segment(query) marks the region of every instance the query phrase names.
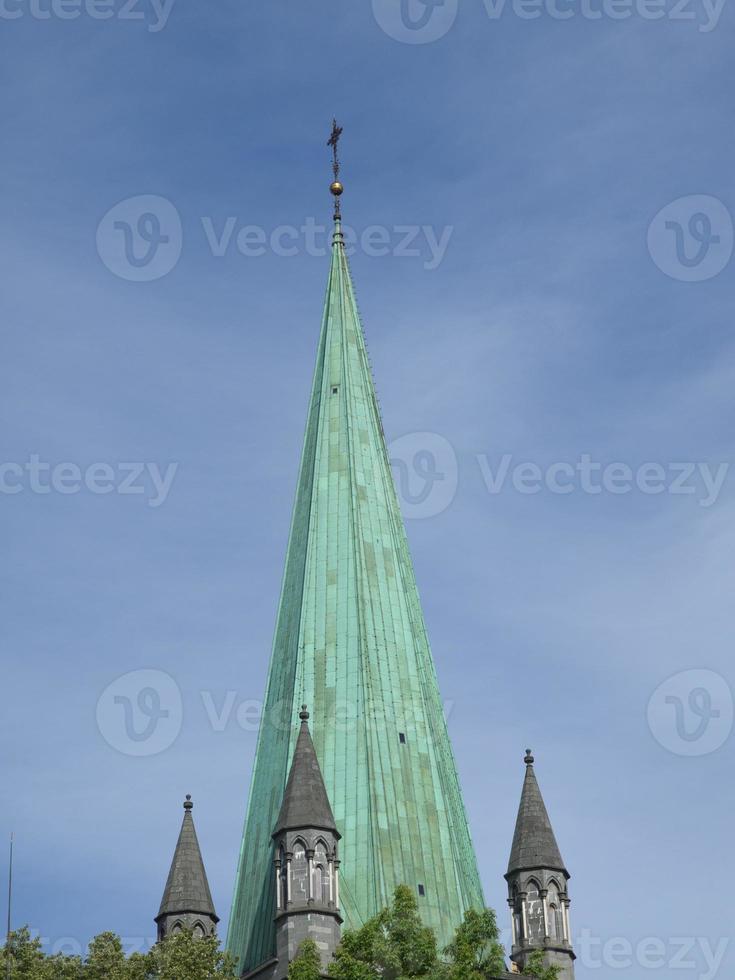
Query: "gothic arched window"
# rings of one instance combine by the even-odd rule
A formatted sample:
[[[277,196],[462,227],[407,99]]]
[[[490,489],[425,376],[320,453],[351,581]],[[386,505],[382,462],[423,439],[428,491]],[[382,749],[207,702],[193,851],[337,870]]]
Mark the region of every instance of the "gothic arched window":
[[[292,885],[292,901],[306,903],[308,899],[308,863],[306,855],[306,848],[303,841],[299,840],[294,843],[293,850],[293,855],[291,867]]]
[[[534,879],[531,879],[526,886],[526,910],[529,934],[528,938],[533,942],[542,942],[544,937],[543,909],[539,885]]]
[[[279,859],[280,863],[278,887],[279,887],[278,902],[278,907],[284,910],[287,906],[288,900],[287,877],[287,862],[285,849],[282,844],[279,849]]]
[[[206,934],[203,926],[199,921],[193,926],[192,934],[195,939],[200,939],[204,938]]]
[[[564,933],[563,916],[560,892],[557,883],[552,880],[549,885],[548,892],[548,908],[549,912],[548,919],[549,936],[554,939],[564,939]]]
[[[315,848],[312,890],[312,896],[316,902],[327,903],[329,900],[329,871],[327,850],[323,842],[320,841]]]

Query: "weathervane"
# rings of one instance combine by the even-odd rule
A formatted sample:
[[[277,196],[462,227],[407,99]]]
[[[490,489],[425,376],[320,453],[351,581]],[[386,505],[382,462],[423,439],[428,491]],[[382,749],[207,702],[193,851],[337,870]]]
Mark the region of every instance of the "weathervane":
[[[343,127],[338,126],[336,119],[333,119],[332,133],[326,144],[332,148],[333,158],[333,162],[332,166],[334,179],[330,187],[330,191],[335,199],[335,206],[334,215],[335,219],[341,218],[339,198],[344,190],[342,183],[339,180],[340,164],[338,154],[338,144],[343,131]]]

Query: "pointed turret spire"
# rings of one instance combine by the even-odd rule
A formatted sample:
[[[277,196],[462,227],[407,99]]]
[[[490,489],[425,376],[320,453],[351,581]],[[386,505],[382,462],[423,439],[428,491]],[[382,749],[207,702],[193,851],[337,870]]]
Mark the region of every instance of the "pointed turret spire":
[[[269,962],[256,975],[264,980],[286,980],[290,963],[306,940],[316,941],[325,971],[340,941],[342,920],[339,905],[339,835],[308,726],[309,713],[304,704],[299,715],[301,723],[278,820],[272,836],[274,848],[275,894],[276,963]]]
[[[569,879],[534,772],[534,757],[528,748],[524,759],[526,770],[506,879],[508,888],[513,930],[511,960],[524,972],[532,955],[542,950],[546,966],[556,965],[559,969],[559,980],[574,980],[574,954],[571,943],[567,883]]]
[[[566,871],[542,795],[534,771],[534,758],[529,748],[524,759],[526,767],[525,778],[517,818],[508,869],[508,873],[524,869],[543,868]]]
[[[307,827],[330,831],[339,838],[332,811],[308,725],[309,713],[305,704],[300,713],[301,726],[295,749],[281,808],[274,832],[274,837],[284,831]]]
[[[159,940],[171,933],[185,928],[193,930],[195,935],[213,935],[219,920],[215,911],[192,816],[193,804],[188,794],[184,803],[184,817],[158,914],[155,920],[159,928]]]

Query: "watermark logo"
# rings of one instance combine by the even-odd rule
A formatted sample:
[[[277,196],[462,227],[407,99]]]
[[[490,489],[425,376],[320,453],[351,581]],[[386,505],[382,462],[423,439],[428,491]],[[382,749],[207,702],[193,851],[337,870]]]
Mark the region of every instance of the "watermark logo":
[[[163,30],[167,24],[172,11],[175,0],[0,0],[0,20],[16,20],[27,17],[37,21],[59,20],[68,21],[86,17],[92,20],[105,21],[113,19],[124,22],[132,22],[145,25],[149,33],[157,33]]]
[[[150,282],[164,277],[176,266],[181,254],[183,243],[183,233],[181,219],[175,206],[168,199],[155,195],[140,195],[119,202],[105,214],[98,225],[96,239],[98,254],[109,270],[122,279],[138,282]]]
[[[729,937],[714,938],[702,936],[645,936],[634,943],[629,937],[617,936],[606,938],[594,935],[589,929],[583,929],[573,942],[578,962],[587,970],[598,970],[605,966],[606,971],[635,969],[640,977],[641,971],[660,970],[686,970],[698,980],[714,980],[718,976],[730,944]]]
[[[114,275],[129,281],[146,282],[161,278],[171,271],[180,259],[183,247],[182,219],[176,207],[165,198],[149,195],[130,197],[114,206],[101,220],[97,229],[97,250],[103,262]],[[206,246],[214,259],[221,259],[237,254],[249,260],[267,255],[290,258],[303,254],[321,258],[327,256],[332,248],[333,228],[307,216],[301,225],[279,225],[271,229],[244,222],[234,214],[222,219],[201,215],[199,222]],[[453,226],[437,226],[422,224],[370,225],[359,229],[343,223],[343,246],[348,257],[358,251],[371,258],[389,257],[419,260],[426,271],[435,271],[443,261],[454,232]]]
[[[128,673],[118,678],[107,687],[97,702],[96,717],[98,728],[106,742],[117,751],[127,756],[144,757],[160,754],[172,745],[180,733],[183,719],[183,709],[181,693],[176,681],[168,674],[159,670],[143,669]]]
[[[658,212],[649,225],[647,237],[648,250],[655,264],[669,277],[686,282],[697,282],[713,278],[723,270],[730,260],[733,249],[733,222],[729,211],[719,199],[705,195],[689,195],[678,199],[668,204]]]
[[[724,744],[732,731],[734,710],[732,692],[726,680],[716,672],[703,669],[692,669],[675,674],[662,683],[653,694],[648,705],[647,714],[649,727],[656,740],[668,751],[681,756],[702,756],[714,752]]]
[[[439,434],[430,432],[408,433],[393,441],[387,448],[403,516],[407,519],[424,519],[436,516],[446,510],[451,504],[457,492],[459,477],[456,453],[449,441]]]
[[[172,462],[163,467],[156,463],[139,461],[121,462],[113,464],[106,462],[95,462],[83,467],[71,461],[53,463],[44,460],[37,454],[31,454],[26,462],[0,460],[0,494],[12,496],[25,493],[44,495],[55,493],[63,495],[74,495],[84,492],[100,495],[111,494],[145,496],[149,507],[158,508],[166,502],[178,469],[178,462]]]
[[[666,495],[691,497],[702,509],[716,505],[725,486],[730,469],[730,462],[643,462],[636,466],[620,461],[595,460],[589,453],[582,453],[577,460],[554,461],[541,465],[530,460],[516,459],[511,452],[496,458],[479,452],[463,471],[465,480],[480,480],[489,496],[497,496],[511,491],[528,497],[545,493],[562,496],[578,493],[591,496],[642,494],[647,496]],[[389,444],[388,453],[403,514],[406,519],[426,519],[443,513],[455,500],[459,482],[459,469],[457,456],[450,442],[438,433],[418,432],[405,435]]]
[[[459,0],[372,0],[372,8],[376,22],[387,35],[400,42],[410,44],[424,44],[433,42],[445,36],[453,26],[458,12]]]
[[[582,453],[577,461],[555,461],[543,467],[532,461],[516,461],[511,453],[505,453],[496,463],[483,453],[476,456],[487,492],[494,495],[509,489],[524,495],[534,495],[546,491],[558,495],[566,495],[578,492],[593,496],[604,494],[625,495],[636,491],[646,495],[668,494],[694,496],[701,507],[708,508],[717,502],[729,472],[730,464],[725,461],[716,465],[705,462],[672,462],[665,465],[658,462],[644,462],[635,468],[621,461],[605,462],[594,460],[590,454]]]
[[[701,33],[709,33],[717,27],[727,0],[481,0],[489,22],[499,22],[513,17],[525,22],[548,18],[557,22],[580,18],[589,21],[624,21],[635,17],[645,21],[667,20],[689,22]],[[452,28],[458,12],[458,0],[372,0],[374,17],[381,29],[393,39],[406,44],[426,44],[443,38]]]

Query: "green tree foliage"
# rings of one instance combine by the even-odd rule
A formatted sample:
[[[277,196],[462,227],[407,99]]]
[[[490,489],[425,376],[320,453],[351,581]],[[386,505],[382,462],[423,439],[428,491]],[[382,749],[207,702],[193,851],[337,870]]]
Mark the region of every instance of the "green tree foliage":
[[[359,930],[346,931],[329,970],[329,975],[340,980],[405,980],[416,977],[434,977],[438,961],[436,939],[432,930],[422,924],[418,911],[418,903],[413,891],[404,885],[396,889],[392,904]]]
[[[419,916],[417,899],[411,889],[401,885],[396,891],[391,905],[359,930],[347,930],[329,968],[329,976],[335,980],[410,980],[415,977],[430,980],[487,980],[506,972],[505,958],[495,914],[492,910],[469,910],[450,944],[439,954],[434,933],[423,925]],[[544,967],[543,954],[540,950],[532,958],[527,974],[539,980],[558,980],[559,967]]]
[[[11,980],[237,980],[238,975],[232,957],[222,952],[216,938],[196,939],[188,932],[182,932],[168,938],[145,954],[134,954],[126,959],[121,941],[115,934],[105,932],[91,941],[86,959],[59,954],[48,957],[42,952],[40,939],[31,939],[29,930],[25,927],[10,934],[9,947],[0,949],[0,978],[4,980],[7,960],[9,955]]]
[[[421,922],[416,895],[406,886],[398,887],[391,904],[359,930],[346,930],[327,974],[334,980],[488,980],[505,971],[504,956],[494,911],[468,910],[452,941],[439,956],[434,932]],[[87,956],[44,955],[40,940],[32,938],[27,926],[10,934],[8,946],[0,949],[0,980],[4,980],[6,964],[10,957],[10,980],[237,980],[238,975],[233,957],[221,951],[216,937],[197,939],[185,930],[154,946],[148,953],[126,957],[119,936],[105,932],[91,941]],[[322,976],[320,956],[315,942],[305,941],[289,967],[288,980],[318,980]],[[525,974],[538,980],[558,980],[559,966],[545,966],[542,950],[531,955]]]
[[[503,948],[499,941],[499,931],[494,910],[488,909],[481,911],[470,909],[465,914],[463,923],[458,927],[454,939],[445,950],[449,965],[448,975],[451,980],[483,980],[488,977],[495,976],[505,971],[505,961]]]
[[[306,940],[300,947],[296,956],[289,966],[288,980],[320,980],[322,975],[321,958],[316,943],[312,940]]]
[[[82,962],[78,957],[66,957],[62,956],[46,957],[42,950],[40,938],[31,938],[29,929],[24,927],[10,934],[8,943],[2,950],[2,958],[0,962],[0,970],[3,980],[6,975],[8,959],[10,960],[10,975],[13,980],[65,980],[74,980],[81,975]]]
[[[525,969],[525,975],[536,978],[539,980],[558,980],[558,976],[560,971],[560,967],[556,965],[546,966],[544,963],[544,954],[540,949],[531,954]]]
[[[127,962],[120,938],[111,932],[105,932],[93,939],[89,946],[88,953],[83,972],[84,980],[127,980]]]
[[[358,930],[346,931],[328,973],[335,980],[406,980],[423,977],[427,980],[484,980],[505,971],[504,955],[494,912],[469,910],[443,956],[439,955],[434,933],[422,924],[418,911],[417,899],[411,889],[401,885],[396,891],[391,906]]]
[[[222,952],[217,937],[197,939],[188,931],[183,931],[169,937],[165,941],[154,946],[147,956],[149,970],[147,977],[151,980],[228,980],[236,980],[237,976],[234,962],[231,956]]]

